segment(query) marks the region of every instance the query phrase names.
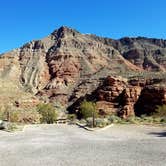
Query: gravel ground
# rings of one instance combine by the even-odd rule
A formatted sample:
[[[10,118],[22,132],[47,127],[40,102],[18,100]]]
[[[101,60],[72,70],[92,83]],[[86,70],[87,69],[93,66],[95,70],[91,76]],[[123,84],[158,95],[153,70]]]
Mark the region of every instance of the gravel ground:
[[[0,166],[166,166],[166,127],[137,126],[135,125],[116,125],[106,130],[102,131],[90,132],[76,126],[68,125],[41,125],[37,126],[32,126],[26,127],[25,131],[23,132],[12,133],[0,132]]]

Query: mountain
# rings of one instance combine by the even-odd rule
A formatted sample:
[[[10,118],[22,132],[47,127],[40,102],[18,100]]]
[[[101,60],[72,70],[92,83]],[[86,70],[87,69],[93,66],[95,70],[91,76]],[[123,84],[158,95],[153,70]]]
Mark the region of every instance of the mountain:
[[[159,79],[162,83],[164,81],[166,66],[166,40],[146,38],[142,37],[132,38],[127,37],[117,40],[99,37],[95,35],[82,34],[76,30],[63,26],[56,30],[48,36],[40,40],[35,40],[28,43],[19,48],[3,54],[0,57],[0,79],[1,91],[0,103],[8,103],[11,99],[13,103],[17,103],[26,107],[34,105],[41,101],[59,103],[64,106],[74,108],[72,107],[74,103],[88,95],[92,95],[102,85],[107,76],[110,76],[123,83],[123,79],[130,81],[133,79],[137,79],[152,80],[153,83],[155,79]],[[119,96],[123,91],[125,86],[127,87],[131,85],[126,82],[121,91],[118,92]]]

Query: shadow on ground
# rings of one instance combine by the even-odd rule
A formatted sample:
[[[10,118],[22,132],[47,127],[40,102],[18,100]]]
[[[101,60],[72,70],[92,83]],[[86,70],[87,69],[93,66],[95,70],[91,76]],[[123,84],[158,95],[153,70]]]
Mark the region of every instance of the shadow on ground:
[[[156,135],[158,137],[166,137],[166,131],[162,131],[164,132],[152,132],[149,134],[153,135]]]

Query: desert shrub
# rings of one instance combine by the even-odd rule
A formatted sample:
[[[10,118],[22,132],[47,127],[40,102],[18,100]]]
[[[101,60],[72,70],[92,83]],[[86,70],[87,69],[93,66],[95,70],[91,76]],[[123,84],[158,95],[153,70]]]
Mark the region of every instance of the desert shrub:
[[[10,109],[6,108],[0,111],[0,119],[2,120],[6,120],[11,122],[20,123],[31,123],[29,124],[39,123],[40,121],[40,119],[41,115],[34,109],[29,110],[25,110],[17,109],[13,107],[13,108]]]
[[[154,118],[151,116],[143,116],[142,119],[143,122],[146,123],[153,123],[154,122]]]
[[[15,122],[19,123],[32,124],[40,123],[40,121],[41,115],[34,109],[30,109],[32,110],[11,110],[10,113],[10,122]]]
[[[110,124],[110,121],[108,119],[104,118],[97,118],[95,122],[96,126],[99,127],[104,127]]]
[[[150,123],[166,123],[166,105],[160,105],[159,107],[158,105],[154,113],[150,116],[142,115],[141,118],[143,122]]]
[[[153,117],[153,123],[158,123],[162,122],[162,118],[160,117]]]
[[[18,129],[16,124],[14,123],[8,123],[5,129],[3,130],[10,132],[14,131]]]
[[[121,123],[122,119],[119,117],[115,115],[111,115],[108,119],[111,123]]]
[[[143,121],[142,120],[140,117],[136,116],[135,115],[135,120],[139,122]]]
[[[160,120],[161,123],[166,123],[166,117],[162,117]]]
[[[157,106],[157,109],[156,109],[154,114],[152,115],[155,117],[166,117],[166,105],[160,105],[162,106]]]
[[[23,123],[22,120],[23,119],[24,119],[23,111],[21,110],[14,110],[10,111],[10,120],[8,121],[15,122]],[[20,122],[20,120],[21,120],[21,121]]]
[[[85,119],[89,118],[90,117],[97,117],[96,104],[93,102],[84,101],[81,103],[80,110],[81,116]]]
[[[142,119],[140,117],[134,116],[129,116],[126,120],[126,122],[133,124],[137,124],[141,123]]]
[[[11,111],[12,107],[8,105],[1,105],[0,108],[0,120],[8,120],[10,111]]]
[[[93,118],[92,117],[88,117],[87,119],[86,117],[86,125],[89,127],[93,127],[91,126],[95,127],[96,125],[96,123],[93,123]]]
[[[56,122],[57,118],[57,116],[58,116],[56,111],[53,105],[49,103],[47,104],[41,103],[43,104],[39,104],[37,107],[37,112],[38,110],[39,114],[41,114],[41,118],[40,119],[41,123],[46,123],[50,124]]]
[[[104,127],[110,124],[110,121],[108,119],[104,118],[96,118],[94,124],[93,123],[93,119],[94,118],[90,117],[86,119],[86,125],[89,127]]]
[[[6,115],[5,117],[6,113],[3,107],[1,107],[0,110],[0,120],[4,120],[6,117]]]

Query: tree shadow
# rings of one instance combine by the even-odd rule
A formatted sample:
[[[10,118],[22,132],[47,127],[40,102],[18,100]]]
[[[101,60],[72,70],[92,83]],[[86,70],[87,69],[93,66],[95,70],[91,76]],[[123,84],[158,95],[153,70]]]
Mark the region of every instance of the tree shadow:
[[[164,132],[152,132],[149,134],[153,135],[156,135],[158,137],[166,137],[166,131],[162,131]]]

